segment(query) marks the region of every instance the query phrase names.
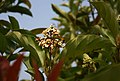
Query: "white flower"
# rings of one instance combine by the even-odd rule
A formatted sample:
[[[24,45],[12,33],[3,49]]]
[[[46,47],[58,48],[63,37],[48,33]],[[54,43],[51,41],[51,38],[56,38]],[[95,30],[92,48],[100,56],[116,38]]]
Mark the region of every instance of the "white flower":
[[[58,46],[59,47],[63,47],[64,46],[63,43],[64,40],[63,39],[59,34],[60,34],[60,31],[52,25],[50,25],[50,27],[44,30],[42,33],[44,36],[45,37],[40,37],[36,38],[36,41],[38,41],[39,45],[43,47],[41,48],[46,48],[55,49],[53,48]]]

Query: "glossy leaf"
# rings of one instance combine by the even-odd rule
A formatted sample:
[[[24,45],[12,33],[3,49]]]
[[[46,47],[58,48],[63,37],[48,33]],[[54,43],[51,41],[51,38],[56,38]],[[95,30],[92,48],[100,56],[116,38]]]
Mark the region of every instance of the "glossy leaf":
[[[20,55],[16,54],[12,54],[8,56],[7,59],[7,60],[11,61],[16,60],[16,58]]]
[[[41,56],[44,56],[44,53],[42,53],[40,47],[37,45],[35,43],[32,38],[31,40],[31,37],[28,37],[28,38],[20,33],[16,31],[12,32],[9,36],[11,36],[11,39],[15,41],[21,45],[23,47],[25,47],[23,48],[29,51],[30,51],[31,55],[30,53],[32,59],[33,58],[34,58],[39,66],[40,68],[41,64],[44,65],[44,57]],[[30,68],[31,67],[27,68],[30,69]],[[29,39],[29,43],[28,41]],[[37,48],[35,47],[37,46]],[[27,66],[27,65],[26,64],[26,66]]]
[[[24,80],[20,80],[23,81],[32,81],[30,80],[22,79]]]
[[[8,0],[12,3],[11,4],[15,2],[15,0]]]
[[[0,26],[0,34],[1,32],[4,36],[5,35],[11,30],[7,28],[6,29],[3,25],[1,28]]]
[[[107,3],[103,2],[94,2],[92,3],[98,11],[98,13],[103,19],[105,23],[106,26],[107,24],[107,28],[110,30],[113,37],[116,38],[116,37],[119,33],[118,29],[119,31],[119,25],[117,21],[116,22],[116,17],[114,11],[113,10]]]
[[[24,57],[23,62],[25,65],[27,69],[27,70],[24,71],[28,73],[32,76],[34,76],[34,72],[33,67],[30,62],[30,57]]]
[[[70,9],[73,10],[73,6],[76,6],[74,4],[74,0],[71,0],[69,1]]]
[[[23,0],[26,5],[30,8],[31,8],[31,4],[29,0]]]
[[[34,34],[41,34],[43,31],[44,30],[47,28],[37,28],[30,31]]]
[[[31,4],[29,0],[19,0],[19,3],[24,3],[25,4],[30,8],[31,8]]]
[[[8,37],[10,37],[10,39],[12,39],[18,43],[22,46],[26,48],[27,49],[28,44],[28,40],[26,36],[23,35],[19,32],[15,31],[10,33],[9,32]]]
[[[12,6],[14,7],[10,7],[8,10],[8,11],[13,12],[17,12],[22,14],[26,14],[27,15],[32,16],[32,14],[30,10],[24,7],[20,6]]]
[[[44,66],[45,54],[45,52],[41,49],[42,48],[38,46],[33,40],[33,38],[32,40],[29,36],[28,38],[29,42],[29,51],[32,53],[30,54],[32,59],[33,57],[36,61],[37,59],[37,63],[40,67],[40,63],[43,67]]]
[[[5,36],[1,33],[0,34],[0,52],[2,52],[3,53],[6,49],[7,45],[7,41]]]
[[[118,0],[117,3],[117,10],[119,14],[120,12],[120,8],[119,4],[120,6],[120,1]]]
[[[11,23],[11,25],[13,30],[18,30],[20,28],[19,25],[18,21],[14,18],[16,17],[10,16],[9,15],[9,19]]]
[[[104,36],[107,36],[113,45],[116,46],[115,40],[108,29],[105,29],[97,25],[94,27],[96,30],[97,31]]]
[[[29,60],[29,57],[25,57],[23,60],[23,62],[29,71],[29,69],[32,69],[32,67]]]
[[[74,13],[74,15],[78,14],[79,5],[78,7],[79,3],[80,5],[80,0],[79,0],[75,2],[74,0],[70,0],[69,3],[70,6],[69,6],[72,13]]]
[[[5,50],[5,52],[6,54],[10,54],[10,55],[8,55],[8,58],[9,58],[9,56],[11,56],[11,54],[13,54],[15,50],[17,50],[17,48],[19,48],[19,45],[17,43],[15,43],[16,42],[11,39],[12,39],[7,37],[7,41],[8,43],[7,43],[7,50]],[[14,54],[13,57],[14,57]],[[18,52],[20,52],[18,51]],[[16,52],[17,53],[17,52]],[[15,56],[16,57],[16,56]],[[11,57],[10,58],[11,58]],[[11,59],[12,60],[12,59]]]
[[[52,9],[60,16],[64,18],[68,19],[67,14],[67,13],[56,6],[57,5],[52,4]]]
[[[52,70],[48,77],[48,81],[57,81],[59,75],[63,65],[64,61],[64,59],[60,60],[58,64],[55,65]]]
[[[34,72],[33,69],[30,69],[26,68],[28,69],[24,71],[32,76],[34,76]]]
[[[71,60],[79,56],[84,53],[90,52],[96,49],[105,48],[113,46],[111,42],[107,39],[102,37],[100,37],[96,35],[80,35],[75,38],[69,41],[66,45],[62,53],[62,55],[65,55],[66,56],[66,60],[64,61],[68,62],[69,61],[70,62],[69,58],[70,60],[71,58]]]
[[[120,64],[113,64],[115,65],[110,65],[105,67],[101,69],[95,73],[89,75],[85,77],[82,81],[97,81],[95,80],[100,81],[119,81],[120,79],[120,77],[116,75],[120,75]]]
[[[62,18],[58,17],[54,17],[56,18],[51,18],[53,19],[51,20],[62,21]]]
[[[14,30],[17,31],[26,36],[35,37],[35,36],[31,31],[24,29],[20,29],[18,30]]]
[[[5,81],[18,81],[18,77],[20,69],[21,64],[23,57],[23,55],[20,55],[17,59],[13,64],[14,65],[10,66],[9,71],[8,69],[7,76],[6,74],[7,80]]]
[[[30,51],[31,58],[33,58],[38,62],[36,63],[40,66],[39,67],[42,65],[43,67],[44,63],[45,55],[43,50],[35,43],[35,38],[30,36],[24,36],[26,35],[19,33],[21,32],[15,31],[13,33],[12,31],[9,35],[10,38],[11,36],[11,40],[12,39],[18,43],[23,47],[25,48],[23,49]]]
[[[0,20],[0,24],[7,27],[7,28],[11,29],[11,25],[8,21],[2,20]]]
[[[61,6],[69,7],[69,4],[67,3],[62,3]]]

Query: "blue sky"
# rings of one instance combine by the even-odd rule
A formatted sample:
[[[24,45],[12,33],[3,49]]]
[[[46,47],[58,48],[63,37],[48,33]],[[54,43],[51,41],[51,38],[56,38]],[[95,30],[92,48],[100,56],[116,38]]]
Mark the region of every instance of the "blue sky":
[[[28,16],[26,15],[22,15],[15,13],[0,14],[0,19],[7,19],[8,21],[8,15],[13,16],[18,20],[21,27],[22,28],[30,30],[36,28],[45,27],[49,27],[50,24],[56,24],[57,22],[50,19],[52,18],[56,16],[57,16],[55,12],[54,13],[51,7],[51,4],[55,4],[59,6],[64,0],[30,0],[30,1],[32,5],[31,11],[33,15],[33,17]],[[26,69],[24,65],[22,65],[20,75],[20,80],[23,79],[30,79],[30,75],[24,72],[25,68]],[[65,8],[61,7],[62,9],[66,10]],[[87,4],[86,2],[85,4]]]

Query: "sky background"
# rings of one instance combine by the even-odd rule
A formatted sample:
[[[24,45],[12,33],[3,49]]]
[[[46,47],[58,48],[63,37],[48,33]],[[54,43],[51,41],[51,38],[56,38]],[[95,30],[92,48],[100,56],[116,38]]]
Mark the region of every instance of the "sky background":
[[[30,9],[33,15],[33,17],[32,17],[25,15],[21,15],[17,13],[6,13],[0,14],[0,19],[4,19],[8,20],[8,15],[13,16],[18,20],[21,28],[30,30],[36,28],[45,27],[49,27],[51,23],[52,24],[57,24],[57,22],[53,20],[50,19],[57,16],[58,15],[54,12],[53,11],[51,7],[51,4],[57,4],[55,5],[61,6],[59,5],[65,1],[66,0],[30,0],[31,4],[32,4],[32,8]],[[20,74],[20,79],[19,77],[20,81],[22,79],[30,79],[30,75],[23,71],[26,70],[25,65],[22,64],[22,65],[21,69],[22,67]],[[63,7],[59,7],[65,10],[67,10],[67,9]],[[86,0],[85,1],[84,5],[86,5],[89,3],[86,3]]]

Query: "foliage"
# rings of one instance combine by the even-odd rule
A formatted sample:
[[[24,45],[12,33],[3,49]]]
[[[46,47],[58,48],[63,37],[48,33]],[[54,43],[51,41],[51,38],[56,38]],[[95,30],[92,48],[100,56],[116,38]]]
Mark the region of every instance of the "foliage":
[[[119,53],[119,25],[118,20],[119,12],[118,8],[119,0],[110,0],[108,1],[104,0],[100,1],[94,0],[95,1],[90,0],[88,1],[89,5],[82,5],[83,1],[81,0],[69,0],[67,4],[67,2],[62,4],[62,6],[69,8],[69,11],[67,12],[63,10],[62,10],[55,5],[53,3],[52,6],[53,10],[58,14],[58,17],[54,18],[53,19],[53,20],[57,20],[60,23],[58,24],[60,31],[61,29],[61,35],[64,36],[66,43],[66,45],[62,52],[61,56],[65,57],[65,64],[61,73],[61,77],[58,79],[61,81],[81,81],[79,80],[86,81],[97,81],[95,80],[104,81],[116,81],[120,80],[118,76],[117,78],[117,71],[119,71],[119,65],[118,63],[120,62]],[[87,55],[85,58],[85,54],[87,54]],[[86,62],[85,59],[86,57]],[[115,69],[112,68],[114,67]]]
[[[53,4],[51,6],[53,10],[59,17],[51,18],[59,22],[58,29],[53,26],[46,28],[40,28],[29,30],[21,29],[19,23],[16,18],[12,16],[8,16],[9,21],[1,19],[0,22],[0,55],[1,53],[0,62],[0,81],[17,81],[19,77],[20,64],[23,62],[27,68],[26,72],[31,75],[32,80],[41,81],[45,81],[44,73],[46,76],[48,81],[97,81],[95,80],[102,81],[120,81],[119,75],[120,59],[120,37],[119,28],[120,30],[119,23],[119,15],[120,11],[119,8],[120,0],[108,0],[110,1],[102,0],[88,0],[89,5],[81,5],[85,0],[69,0],[60,5],[67,7],[70,11],[65,11],[59,8],[57,5]],[[30,12],[31,4],[28,0],[2,0],[0,3],[0,13],[15,12],[32,16],[32,13]],[[16,60],[12,65],[8,64],[15,60]],[[21,4],[25,4],[27,6],[21,6]],[[30,54],[26,57],[26,52]],[[27,81],[26,79],[21,81]],[[19,54],[24,54],[24,56]]]
[[[31,16],[32,16],[32,14],[29,10],[28,8],[32,8],[31,7],[31,2],[30,4],[29,0],[1,0],[0,5],[0,13],[13,12],[17,12],[21,14],[25,14]],[[29,7],[27,8],[22,6],[21,5],[22,3],[26,5],[27,6]],[[16,2],[17,2],[17,3],[16,4]]]

